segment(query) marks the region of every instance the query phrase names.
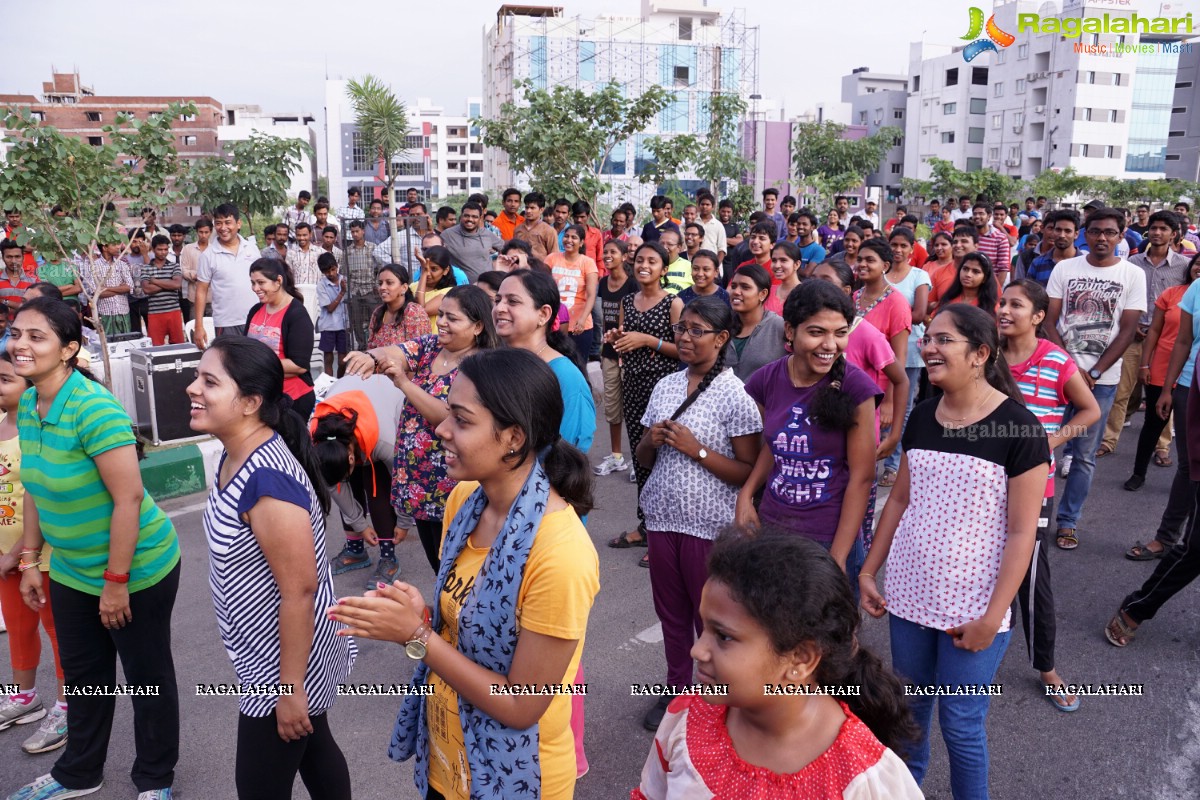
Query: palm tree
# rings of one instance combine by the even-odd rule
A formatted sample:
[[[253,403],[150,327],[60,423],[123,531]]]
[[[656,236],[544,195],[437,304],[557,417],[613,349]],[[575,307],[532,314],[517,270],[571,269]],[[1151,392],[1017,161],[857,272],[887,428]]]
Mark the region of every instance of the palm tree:
[[[355,117],[355,123],[366,147],[376,152],[383,166],[385,188],[388,200],[387,206],[391,235],[391,256],[393,262],[399,262],[399,247],[396,232],[396,206],[393,187],[397,177],[392,164],[394,158],[404,151],[409,130],[407,113],[404,103],[396,97],[392,90],[373,75],[368,74],[362,78],[348,80],[347,91]]]

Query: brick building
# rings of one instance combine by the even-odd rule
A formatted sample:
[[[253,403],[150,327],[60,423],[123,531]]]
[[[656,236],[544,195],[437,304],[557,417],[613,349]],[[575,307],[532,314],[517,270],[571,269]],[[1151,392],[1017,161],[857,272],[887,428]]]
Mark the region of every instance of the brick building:
[[[210,97],[98,96],[92,88],[82,84],[79,73],[54,73],[50,82],[42,82],[42,98],[18,94],[0,94],[0,109],[28,108],[36,117],[66,134],[79,137],[97,146],[107,143],[103,127],[112,123],[119,111],[144,120],[173,102],[192,102],[197,109],[194,115],[176,121],[173,126],[178,154],[186,159],[221,155],[217,128],[226,120],[222,103]],[[197,207],[181,204],[167,209],[159,224],[187,223],[195,220],[201,210]],[[134,202],[131,209],[127,201],[121,204],[123,217],[140,223],[138,203]]]

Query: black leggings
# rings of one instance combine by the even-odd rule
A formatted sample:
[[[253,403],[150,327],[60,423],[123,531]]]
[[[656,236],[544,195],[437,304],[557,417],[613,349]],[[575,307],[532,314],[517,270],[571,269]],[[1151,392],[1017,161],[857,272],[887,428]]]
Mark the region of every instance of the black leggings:
[[[441,519],[434,520],[414,519],[420,540],[430,565],[435,575],[439,572],[440,557],[443,523]]]
[[[1041,508],[1034,553],[1030,566],[1020,587],[1015,601],[1020,608],[1027,649],[1032,666],[1040,672],[1053,671],[1055,664],[1054,652],[1056,633],[1055,609],[1052,589],[1048,551],[1054,515],[1054,498],[1045,498]]]
[[[1133,474],[1146,478],[1150,460],[1162,432],[1168,422],[1157,414],[1155,407],[1161,396],[1163,386],[1145,385],[1144,392],[1146,403],[1146,410],[1143,423],[1137,445],[1133,470]],[[1137,409],[1131,398],[1130,407]]]
[[[285,742],[278,734],[275,710],[265,717],[251,717],[239,714],[235,775],[239,800],[291,800],[295,775],[299,774],[312,800],[351,800],[351,788],[349,772],[346,760],[330,731],[327,714],[310,715],[313,733],[293,742]]]
[[[391,503],[390,493],[392,478],[387,466],[379,460],[370,465],[362,465],[351,471],[347,480],[351,492],[360,505],[365,509],[380,540],[393,541],[397,518],[395,509]],[[371,476],[373,472],[374,477],[373,486]]]

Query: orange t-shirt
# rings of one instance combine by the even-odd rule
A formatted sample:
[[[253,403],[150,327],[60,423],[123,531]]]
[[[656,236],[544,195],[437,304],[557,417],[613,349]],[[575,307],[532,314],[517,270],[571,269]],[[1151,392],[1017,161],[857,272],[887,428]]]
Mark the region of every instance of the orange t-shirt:
[[[494,225],[500,231],[504,242],[513,239],[515,227],[524,221],[524,217],[518,214],[515,220],[509,221],[505,212],[501,211],[494,220]]]
[[[598,275],[597,263],[591,258],[586,256],[580,256],[572,263],[567,263],[565,253],[555,252],[546,257],[545,262],[551,270],[558,287],[562,304],[568,308],[573,319],[579,320],[586,304],[587,290],[586,292],[587,275]],[[592,318],[590,314],[583,318],[584,330],[592,329]]]

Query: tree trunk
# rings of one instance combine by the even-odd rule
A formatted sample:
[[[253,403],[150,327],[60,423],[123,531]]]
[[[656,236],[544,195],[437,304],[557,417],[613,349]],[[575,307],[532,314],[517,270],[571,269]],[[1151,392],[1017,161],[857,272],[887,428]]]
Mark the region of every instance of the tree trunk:
[[[397,210],[395,205],[395,201],[393,185],[395,181],[395,176],[385,181],[388,200],[388,213],[390,229],[390,241],[391,263],[400,264],[397,221]]]

